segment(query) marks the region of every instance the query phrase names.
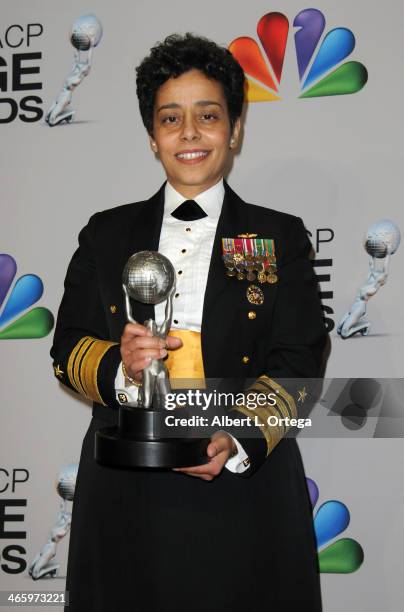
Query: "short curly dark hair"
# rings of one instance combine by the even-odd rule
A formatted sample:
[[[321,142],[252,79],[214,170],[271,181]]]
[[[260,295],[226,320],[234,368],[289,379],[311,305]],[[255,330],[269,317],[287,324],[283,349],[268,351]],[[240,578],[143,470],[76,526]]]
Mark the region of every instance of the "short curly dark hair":
[[[171,78],[175,78],[192,69],[200,70],[204,75],[221,83],[226,99],[231,128],[237,119],[241,115],[244,97],[245,76],[241,67],[229,50],[204,37],[194,35],[188,32],[184,35],[174,34],[167,36],[164,41],[156,44],[136,69],[136,89],[142,119],[148,133],[152,135],[153,131],[153,117],[154,105],[157,91],[164,82]]]

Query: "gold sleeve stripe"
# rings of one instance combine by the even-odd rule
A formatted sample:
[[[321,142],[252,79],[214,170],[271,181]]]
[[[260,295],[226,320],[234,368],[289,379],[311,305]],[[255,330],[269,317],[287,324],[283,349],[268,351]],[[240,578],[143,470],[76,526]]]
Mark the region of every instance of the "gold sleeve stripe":
[[[83,359],[80,371],[80,377],[87,392],[86,396],[100,403],[105,404],[99,392],[97,380],[98,368],[101,361],[106,352],[113,346],[118,343],[96,340],[95,341]]]
[[[297,410],[295,401],[293,397],[287,392],[285,388],[280,385],[274,380],[264,375],[254,382],[260,382],[264,384],[269,385],[273,391],[279,395],[285,401],[287,406],[289,410],[289,414],[290,418],[296,418],[297,414]]]
[[[274,425],[270,425],[267,421],[268,417],[273,416],[280,418],[284,418],[284,413],[280,410],[278,406],[273,406],[269,405],[264,407],[260,407],[253,412],[257,412],[257,416],[260,416],[260,412],[262,411],[262,408],[264,408],[264,414],[265,412],[264,420],[260,419],[262,424],[271,431],[274,430],[279,429],[283,432],[282,435],[286,434],[287,430],[286,426],[282,422],[282,424],[276,427]],[[279,414],[274,414],[277,412]]]
[[[84,395],[88,396],[88,391],[81,375],[82,371],[82,367],[85,358],[88,353],[95,342],[95,338],[89,338],[89,342],[82,347],[77,356],[75,361],[75,365],[73,371],[76,380],[81,388]]]
[[[268,403],[267,407],[270,412],[270,414],[274,414],[275,410],[280,418],[289,417],[289,409],[280,397],[276,395],[276,404]],[[259,394],[263,393],[262,387],[261,389],[252,387],[248,389],[248,395],[252,392]],[[253,408],[255,412],[258,408]],[[274,392],[271,390],[272,394]]]
[[[252,411],[247,408],[243,406],[236,406],[231,409],[243,414],[251,419],[254,415],[252,415]],[[270,446],[271,442],[271,435],[268,427],[260,427],[261,430],[266,440],[267,444],[267,448]],[[262,421],[262,415],[259,415]]]
[[[287,408],[285,403],[278,396],[276,405],[272,406],[271,404],[270,409],[275,410],[276,410],[282,419],[287,418],[289,417],[289,413],[288,408]],[[284,427],[284,433],[288,432],[287,431],[287,427],[285,425]]]
[[[282,419],[287,418],[295,418],[297,415],[296,405],[293,397],[280,385],[272,379],[264,375],[254,381],[253,385],[245,392],[245,396],[251,393],[261,393],[269,391],[276,396],[277,400],[275,406],[269,403],[263,406],[258,405],[252,409],[245,406],[235,406],[231,409],[242,413],[250,418],[254,421],[254,415],[258,417],[259,426],[267,442],[267,457],[290,428],[283,423],[278,425],[270,425],[267,420],[271,416],[276,416]]]
[[[260,429],[265,437],[267,444],[267,449],[266,456],[268,456],[283,437],[283,426],[276,427],[274,426],[265,425],[259,425]],[[251,418],[252,411],[243,406],[238,406],[234,409],[242,413],[246,416]],[[259,418],[261,423],[264,423],[269,415],[268,413],[266,417],[263,415],[267,412],[261,412],[262,406],[257,415]]]
[[[106,352],[117,343],[108,341],[99,340],[90,336],[86,336],[79,341],[71,353],[68,363],[68,373],[69,379],[73,387],[80,393],[84,395],[88,398],[100,403],[105,404],[100,394],[97,381],[98,369],[101,361]]]
[[[85,389],[80,385],[78,377],[77,364],[81,354],[92,342],[94,338],[86,336],[80,339],[73,349],[69,357],[67,368],[67,372],[70,382],[77,392],[85,395]]]
[[[288,413],[284,404],[278,396],[277,400],[277,404],[273,406],[269,404],[262,406],[257,406],[253,409],[250,409],[245,406],[237,406],[232,408],[241,412],[253,420],[255,416],[258,418],[259,427],[267,441],[267,455],[271,452],[276,445],[288,431],[288,427],[283,423],[277,425],[268,423],[268,417],[275,416],[282,419],[288,416]]]
[[[268,391],[268,389],[271,393],[276,395],[279,401],[282,396],[284,400],[285,398],[284,393],[280,393],[279,389],[283,389],[277,384],[278,389],[277,391],[274,385],[273,387],[265,380],[259,378],[254,382],[254,386],[258,385],[261,387],[260,391],[262,392],[263,388]],[[286,407],[287,411],[287,416],[292,417],[292,411],[288,402],[286,401],[285,403],[281,403]],[[267,379],[273,382],[272,379]]]

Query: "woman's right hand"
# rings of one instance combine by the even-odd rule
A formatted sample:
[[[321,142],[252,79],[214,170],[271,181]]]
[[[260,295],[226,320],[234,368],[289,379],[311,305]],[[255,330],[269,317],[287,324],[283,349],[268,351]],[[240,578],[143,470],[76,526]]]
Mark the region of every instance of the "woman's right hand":
[[[145,326],[137,323],[128,323],[125,326],[121,339],[120,349],[121,353],[121,358],[126,370],[127,374],[138,382],[142,382],[142,371],[148,365],[152,359],[164,358],[167,354],[167,349],[174,349],[179,348],[182,344],[181,339],[173,336],[169,336],[164,340],[152,334]]]

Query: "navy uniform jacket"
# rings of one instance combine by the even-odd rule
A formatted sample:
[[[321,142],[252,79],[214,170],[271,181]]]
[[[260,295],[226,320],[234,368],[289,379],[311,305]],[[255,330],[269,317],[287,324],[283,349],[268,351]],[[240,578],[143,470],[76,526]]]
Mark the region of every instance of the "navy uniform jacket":
[[[246,203],[225,183],[225,195],[214,242],[204,301],[201,333],[203,362],[206,378],[258,379],[250,388],[260,392],[280,391],[280,401],[276,409],[267,407],[261,413],[262,419],[270,414],[296,417],[296,386],[289,391],[276,383],[276,379],[299,378],[315,378],[319,375],[326,336],[315,275],[309,257],[311,245],[301,219],[292,215]],[[79,246],[70,263],[65,282],[65,292],[60,306],[51,354],[54,360],[54,372],[61,382],[94,401],[94,414],[101,413],[103,405],[114,411],[118,409],[114,388],[114,380],[120,360],[119,342],[126,321],[121,281],[123,268],[130,255],[140,250],[158,250],[164,203],[164,185],[149,200],[121,206],[93,215],[79,237]],[[251,284],[248,280],[239,281],[226,275],[222,255],[221,238],[247,233],[274,240],[279,279],[277,283],[259,285],[264,294],[264,304],[254,305],[247,300],[246,289]],[[246,472],[249,476],[259,467],[281,438],[283,429],[263,428],[257,439],[242,440],[251,461],[251,468]],[[134,318],[141,322],[154,316],[154,306],[134,303]],[[245,407],[238,407],[239,411],[248,416],[254,415]]]

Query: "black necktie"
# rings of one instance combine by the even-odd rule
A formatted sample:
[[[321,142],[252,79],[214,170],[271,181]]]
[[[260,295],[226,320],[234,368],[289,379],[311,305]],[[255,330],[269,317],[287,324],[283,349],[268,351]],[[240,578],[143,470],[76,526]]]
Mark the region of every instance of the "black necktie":
[[[184,221],[193,221],[207,216],[203,209],[193,200],[186,200],[170,214],[177,219]]]

